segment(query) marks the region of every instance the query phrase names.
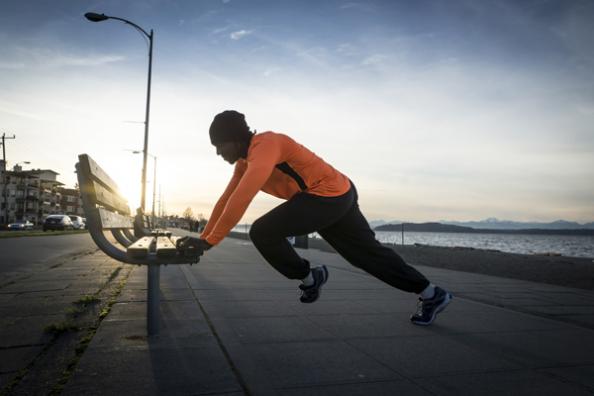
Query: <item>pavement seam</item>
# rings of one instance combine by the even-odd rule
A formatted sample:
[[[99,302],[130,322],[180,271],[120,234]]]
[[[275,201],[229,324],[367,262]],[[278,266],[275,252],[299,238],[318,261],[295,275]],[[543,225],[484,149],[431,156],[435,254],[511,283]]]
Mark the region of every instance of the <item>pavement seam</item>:
[[[68,255],[59,256],[55,258],[50,261],[50,266],[46,267],[39,271],[33,271],[19,275],[14,279],[8,281],[0,285],[0,290],[6,287],[16,283],[27,279],[41,272],[46,272],[50,270],[61,266],[69,261],[72,261],[87,255],[91,255],[97,252],[99,249],[95,248],[93,249],[89,249],[81,250],[67,254]],[[18,295],[23,293],[25,293],[21,291],[14,294]],[[11,293],[15,292],[8,292]]]
[[[95,324],[87,328],[87,333],[78,340],[75,349],[75,356],[70,362],[60,377],[50,391],[48,395],[56,395],[60,393],[63,386],[68,380],[85,350],[106,314],[104,307]],[[63,334],[71,331],[69,327],[62,331],[53,332],[52,337],[47,343],[39,345],[43,347],[39,353],[31,360],[27,366],[19,370],[13,371],[19,373],[11,379],[11,381],[0,390],[0,396],[9,395],[21,382],[25,376],[27,376],[36,363],[42,360],[50,350],[61,338]],[[120,272],[123,267],[121,265],[114,269],[106,281],[93,295],[98,295],[105,290]],[[131,271],[131,267],[124,279],[120,281],[118,293],[119,296]],[[118,295],[115,296],[110,296],[110,300],[106,304],[110,309]],[[93,254],[86,252],[81,255],[79,251],[72,259],[73,260],[87,254]],[[50,329],[51,326],[47,326],[45,332],[52,332]],[[37,346],[33,344],[31,345],[21,345],[15,347],[32,346]],[[73,326],[69,319],[61,323],[69,323]],[[46,268],[47,272],[54,267]],[[9,349],[13,346],[6,348],[1,349]],[[65,377],[66,373],[69,376]]]
[[[341,342],[343,342],[356,351],[366,356],[381,366],[401,377],[400,381],[407,381],[419,387],[430,394],[435,395],[435,393],[424,387],[413,379],[395,369],[391,367],[387,364],[377,358],[366,351],[349,342],[349,339],[346,339],[336,334],[330,330],[324,329],[334,336],[334,338]],[[316,325],[316,322],[311,319],[307,316],[305,316],[306,320]],[[399,379],[393,379],[393,381],[397,381]]]
[[[243,391],[246,396],[251,396],[251,393],[244,378],[242,376],[237,366],[236,366],[222,340],[208,314],[196,295],[195,293],[192,293],[194,301],[197,303],[204,317],[209,328],[216,340],[218,345],[237,380]],[[193,290],[187,276],[186,272],[182,268],[182,272],[187,285],[190,290]]]
[[[568,322],[577,327],[592,330],[594,329],[594,325],[571,319],[557,317],[559,315],[550,315],[525,309],[517,306],[508,306],[492,301],[486,301],[470,297],[463,294],[456,294],[456,297],[462,300],[470,301],[476,303],[490,306],[510,311],[547,319],[559,322],[568,323]],[[374,277],[364,272],[353,269],[338,267],[340,266],[326,264],[326,266],[335,270],[351,273],[374,279]],[[554,307],[559,305],[550,305]],[[491,277],[495,275],[487,275]]]
[[[458,299],[463,300],[476,304],[484,305],[495,308],[501,310],[514,312],[543,319],[547,319],[556,322],[560,322],[566,325],[570,325],[577,328],[590,330],[594,330],[594,327],[584,323],[578,322],[571,320],[562,320],[555,315],[549,315],[537,312],[526,310],[522,310],[521,307],[504,306],[495,302],[482,301],[464,296],[460,297],[458,294],[454,296]]]
[[[42,343],[35,343],[33,344],[24,344],[18,345],[4,346],[0,346],[0,351],[3,350],[7,350],[23,348],[32,347],[43,346],[46,344]]]
[[[75,356],[69,362],[66,368],[56,383],[52,388],[48,395],[59,395],[69,380],[76,369],[80,360],[94,337],[101,323],[108,315],[113,305],[117,302],[117,298],[121,293],[125,286],[132,271],[131,266],[128,271],[118,283],[99,315],[95,323],[87,329],[86,334],[81,337],[75,348]],[[123,268],[120,264],[112,273],[106,282],[96,293],[97,295],[107,288],[107,287],[119,274]]]

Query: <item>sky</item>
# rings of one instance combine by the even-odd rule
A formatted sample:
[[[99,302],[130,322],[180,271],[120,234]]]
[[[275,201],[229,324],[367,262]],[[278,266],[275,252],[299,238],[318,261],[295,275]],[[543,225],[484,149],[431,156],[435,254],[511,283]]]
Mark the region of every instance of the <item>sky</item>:
[[[148,56],[148,42],[130,26],[114,19],[94,24],[82,16],[90,11],[131,20],[148,31],[154,28],[154,47],[149,152],[157,158],[157,183],[166,212],[181,214],[186,207],[207,217],[231,175],[232,167],[217,156],[208,138],[208,128],[215,114],[230,108],[244,113],[252,130],[285,132],[354,180],[359,192],[361,208],[369,220],[396,219],[407,221],[476,220],[493,217],[519,221],[594,221],[594,2],[589,0],[559,1],[536,0],[300,1],[199,0],[173,1],[23,1],[3,0],[0,4],[0,132],[17,138],[6,142],[8,167],[26,160],[25,168],[54,169],[67,187],[76,184],[74,169],[78,154],[88,153],[113,177],[134,208],[139,204],[142,157],[131,152],[143,146]],[[249,223],[282,201],[260,192],[241,221]],[[150,209],[153,186],[153,160],[149,157],[147,195]]]

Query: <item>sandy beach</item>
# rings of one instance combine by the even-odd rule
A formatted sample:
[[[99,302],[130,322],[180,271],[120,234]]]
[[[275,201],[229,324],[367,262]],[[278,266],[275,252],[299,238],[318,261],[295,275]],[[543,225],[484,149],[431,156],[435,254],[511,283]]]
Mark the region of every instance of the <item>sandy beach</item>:
[[[385,245],[393,249],[409,263],[413,265],[422,265],[455,270],[531,281],[590,290],[594,290],[594,260],[587,258],[576,258],[560,256],[530,255],[506,253],[505,252],[459,247],[441,247],[421,245]],[[334,251],[325,241],[318,239],[310,239],[308,247],[328,251]]]
[[[497,276],[589,290],[594,290],[594,259],[559,256],[517,254],[491,250],[485,250],[462,247],[444,247],[421,245],[399,245],[385,244],[385,246],[392,248],[410,264],[434,267],[481,274]],[[323,240],[309,238],[309,248],[330,252],[334,252],[333,248]],[[248,240],[246,233],[233,232],[228,236]]]

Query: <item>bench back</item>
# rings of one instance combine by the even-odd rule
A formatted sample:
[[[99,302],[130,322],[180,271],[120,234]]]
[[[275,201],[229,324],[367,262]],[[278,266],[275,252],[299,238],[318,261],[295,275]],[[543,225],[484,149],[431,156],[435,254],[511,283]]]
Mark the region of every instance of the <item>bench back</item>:
[[[117,185],[105,171],[87,154],[80,154],[77,167],[79,183],[84,208],[86,216],[99,223],[102,229],[132,228],[133,224],[127,200],[121,196]]]

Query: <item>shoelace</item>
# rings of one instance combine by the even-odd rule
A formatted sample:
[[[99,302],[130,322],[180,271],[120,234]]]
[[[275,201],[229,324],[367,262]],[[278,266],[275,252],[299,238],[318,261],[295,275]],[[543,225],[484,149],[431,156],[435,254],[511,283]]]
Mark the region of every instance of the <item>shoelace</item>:
[[[434,301],[430,300],[422,300],[420,298],[417,304],[417,310],[415,315],[420,316],[422,316],[426,310],[430,310],[434,304]]]
[[[416,316],[422,316],[423,314],[423,300],[419,300],[417,303],[417,309],[415,315]]]

